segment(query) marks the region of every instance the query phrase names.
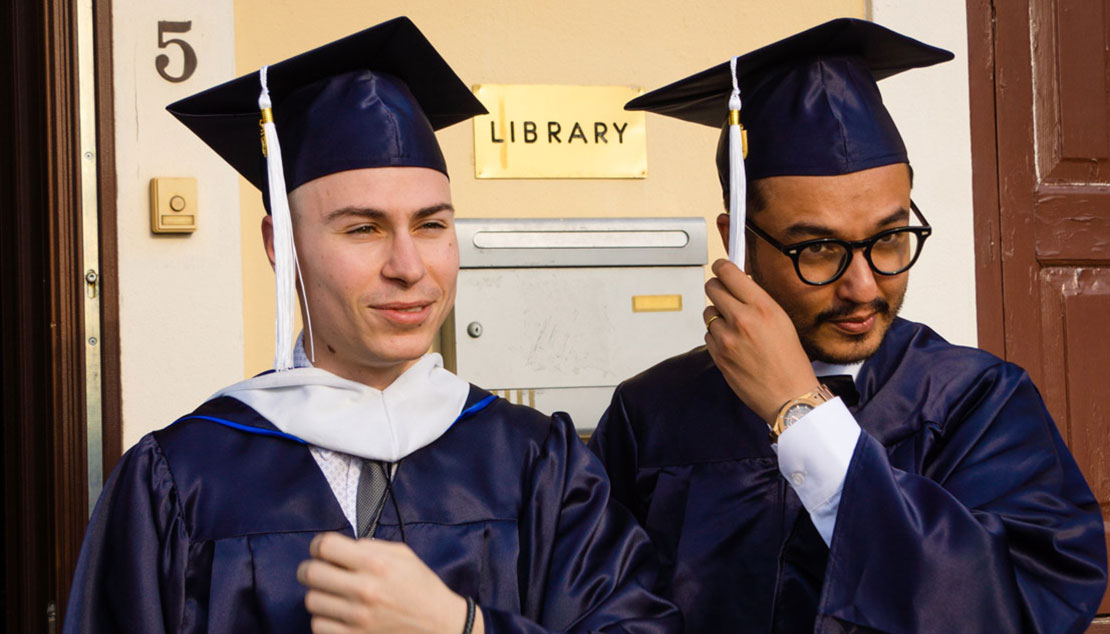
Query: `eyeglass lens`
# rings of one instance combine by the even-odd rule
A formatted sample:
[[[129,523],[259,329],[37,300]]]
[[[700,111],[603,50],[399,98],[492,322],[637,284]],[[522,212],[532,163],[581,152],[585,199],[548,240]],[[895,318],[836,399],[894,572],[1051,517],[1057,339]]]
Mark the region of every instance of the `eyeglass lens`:
[[[892,275],[902,272],[911,265],[920,245],[920,239],[917,233],[910,231],[895,231],[882,236],[860,255],[867,255],[873,269],[880,274]],[[846,265],[849,257],[849,246],[835,242],[823,242],[807,246],[800,251],[797,258],[799,273],[810,283],[825,283],[838,276]]]

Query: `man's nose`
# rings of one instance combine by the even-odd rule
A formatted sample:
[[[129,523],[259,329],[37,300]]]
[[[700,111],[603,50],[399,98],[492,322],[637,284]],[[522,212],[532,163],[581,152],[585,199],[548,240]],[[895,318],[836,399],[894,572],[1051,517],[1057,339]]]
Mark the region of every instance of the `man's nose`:
[[[412,236],[407,233],[400,233],[395,235],[391,241],[389,256],[382,270],[382,274],[386,277],[397,281],[407,286],[414,284],[424,277],[426,270],[422,256]]]
[[[841,299],[856,304],[861,304],[871,302],[877,297],[878,289],[875,274],[868,262],[862,250],[855,251],[847,269],[837,283],[837,296]]]

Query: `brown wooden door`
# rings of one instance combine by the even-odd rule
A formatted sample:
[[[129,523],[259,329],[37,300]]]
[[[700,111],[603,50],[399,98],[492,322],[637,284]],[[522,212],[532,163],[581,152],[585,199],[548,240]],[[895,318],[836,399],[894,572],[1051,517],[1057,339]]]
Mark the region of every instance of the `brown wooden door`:
[[[1105,521],[1110,511],[1110,343],[1110,0],[968,0],[976,229],[979,339],[983,347],[1024,367],[1033,378],[1102,507]],[[1099,613],[1110,613],[1110,602],[1104,597]]]
[[[76,18],[78,0],[45,0],[38,2],[0,1],[0,414],[0,632],[60,632],[72,574],[88,517],[85,421],[84,296],[87,291],[82,255],[82,207],[79,160],[87,160],[78,149],[79,122]],[[120,454],[116,239],[112,142],[110,0],[93,0],[99,137],[94,158],[100,161],[99,173],[102,382],[105,475]]]

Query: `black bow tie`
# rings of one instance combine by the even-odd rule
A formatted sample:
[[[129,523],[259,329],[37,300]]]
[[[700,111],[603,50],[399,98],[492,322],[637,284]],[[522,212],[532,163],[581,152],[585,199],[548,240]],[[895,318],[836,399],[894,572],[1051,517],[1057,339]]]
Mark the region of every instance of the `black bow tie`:
[[[859,401],[859,394],[856,388],[854,380],[850,375],[832,375],[817,378],[823,384],[835,395],[840,397],[848,407],[857,405]]]

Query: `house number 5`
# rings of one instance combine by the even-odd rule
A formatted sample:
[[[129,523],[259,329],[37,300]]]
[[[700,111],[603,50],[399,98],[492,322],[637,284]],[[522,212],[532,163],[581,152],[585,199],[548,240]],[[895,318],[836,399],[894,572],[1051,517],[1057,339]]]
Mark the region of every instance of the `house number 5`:
[[[193,75],[196,69],[197,61],[194,49],[184,40],[177,38],[166,38],[166,34],[187,33],[191,28],[191,21],[158,21],[158,48],[164,49],[171,45],[178,45],[183,57],[183,65],[180,75],[173,75],[165,71],[170,63],[170,56],[164,53],[157,56],[155,60],[156,70],[163,79],[175,83],[183,82]]]

